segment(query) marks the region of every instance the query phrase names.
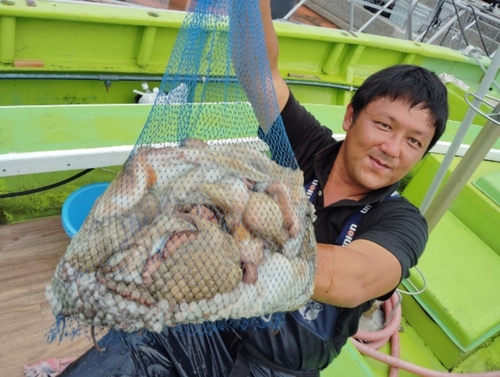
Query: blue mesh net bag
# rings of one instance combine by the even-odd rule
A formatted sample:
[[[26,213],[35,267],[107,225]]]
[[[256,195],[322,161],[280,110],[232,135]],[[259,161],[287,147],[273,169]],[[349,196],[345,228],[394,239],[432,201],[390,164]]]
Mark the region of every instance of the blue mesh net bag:
[[[173,327],[182,324],[214,324],[222,327],[228,321],[246,326],[256,317],[264,327],[269,314],[294,310],[304,305],[312,294],[316,260],[316,244],[312,226],[314,211],[305,193],[303,179],[285,133],[274,94],[264,38],[258,1],[200,0],[193,3],[181,29],[166,69],[158,95],[138,141],[119,174],[97,201],[59,263],[47,292],[54,315],[60,319],[74,318],[79,323],[129,332],[144,330],[159,332],[166,326]],[[247,53],[234,51],[238,44],[245,44]]]

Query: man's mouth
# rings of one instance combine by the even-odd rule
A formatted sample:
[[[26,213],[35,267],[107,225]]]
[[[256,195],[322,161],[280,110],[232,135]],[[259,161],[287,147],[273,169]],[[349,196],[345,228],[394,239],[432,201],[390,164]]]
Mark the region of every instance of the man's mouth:
[[[370,158],[374,163],[374,164],[378,166],[386,169],[390,169],[392,167],[389,164],[381,160],[374,157],[370,157]]]

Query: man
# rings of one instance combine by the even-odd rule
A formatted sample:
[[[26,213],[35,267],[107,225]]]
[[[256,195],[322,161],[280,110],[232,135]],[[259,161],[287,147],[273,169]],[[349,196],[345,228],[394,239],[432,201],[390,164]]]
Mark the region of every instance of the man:
[[[448,113],[446,88],[433,73],[421,68],[403,65],[389,68],[370,77],[358,90],[347,108],[343,123],[346,136],[343,142],[334,141],[330,130],[323,127],[294,98],[278,71],[278,44],[271,18],[269,0],[260,0],[265,35],[271,71],[279,109],[292,147],[307,184],[317,179],[312,199],[316,209],[315,233],[318,244],[318,259],[313,298],[305,308],[286,314],[285,326],[279,330],[245,331],[230,330],[206,335],[186,336],[168,329],[161,334],[136,335],[115,339],[103,354],[93,349],[66,370],[64,376],[106,375],[161,376],[190,376],[196,373],[206,376],[281,376],[318,376],[320,370],[326,368],[339,353],[348,338],[356,332],[361,313],[369,309],[374,298],[388,299],[402,279],[408,276],[410,268],[416,264],[427,242],[427,224],[417,209],[401,197],[391,197],[399,182],[435,143],[443,133]],[[253,104],[260,99],[245,82],[245,78],[239,78]],[[257,111],[257,118],[266,126],[273,121]],[[346,227],[356,231],[345,236]]]
[[[361,314],[369,309],[374,299],[384,300],[389,298],[403,278],[408,277],[410,268],[416,264],[427,242],[427,223],[416,207],[401,197],[391,198],[399,182],[436,142],[443,133],[448,114],[447,91],[436,75],[423,68],[405,65],[390,67],[368,78],[355,94],[347,109],[342,126],[346,133],[345,142],[333,141],[331,131],[324,127],[297,102],[278,71],[278,41],[272,24],[268,0],[261,0],[260,5],[269,61],[278,105],[289,140],[307,184],[317,178],[317,186],[315,231],[318,244],[318,259],[313,300],[304,309],[288,314],[284,327],[276,334],[263,331],[225,334],[224,338],[233,354],[239,356],[240,371],[233,376],[249,374],[257,376],[315,376],[335,358],[349,337],[355,334]],[[240,75],[240,80],[252,102],[259,102],[259,93],[253,91],[250,78]],[[240,73],[245,67],[245,59],[236,49],[235,70]],[[351,224],[354,215],[355,237],[341,236],[343,230]],[[266,116],[257,112],[257,117],[265,126]]]

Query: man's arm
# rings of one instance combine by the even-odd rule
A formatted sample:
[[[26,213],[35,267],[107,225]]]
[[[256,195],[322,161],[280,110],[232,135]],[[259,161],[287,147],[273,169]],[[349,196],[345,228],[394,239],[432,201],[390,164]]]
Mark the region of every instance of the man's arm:
[[[270,0],[260,0],[260,5],[262,17],[262,21],[266,43],[269,62],[276,95],[280,112],[285,106],[289,96],[289,90],[285,82],[281,76],[278,67],[279,45],[277,36],[272,21]]]
[[[313,298],[319,301],[345,307],[353,307],[368,300],[384,296],[394,290],[403,278],[407,278],[412,267],[416,265],[425,248],[428,238],[428,229],[426,221],[417,208],[403,199],[385,200],[365,215],[362,226],[357,233],[358,238],[345,247],[329,245],[318,245],[318,256],[317,273],[315,277],[315,290]]]
[[[347,247],[325,244],[318,244],[317,257],[317,270],[315,278],[315,290],[312,298],[317,301],[343,307],[355,307],[366,301],[382,296],[392,290],[399,284],[402,274],[401,264],[395,256],[386,249],[373,242],[365,240],[355,240]]]

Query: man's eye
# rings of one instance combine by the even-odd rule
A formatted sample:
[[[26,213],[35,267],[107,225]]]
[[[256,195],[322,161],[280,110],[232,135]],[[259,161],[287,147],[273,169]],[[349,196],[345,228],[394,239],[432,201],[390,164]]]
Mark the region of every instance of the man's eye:
[[[414,138],[410,138],[408,139],[411,144],[415,146],[421,147],[422,145],[420,141]]]

